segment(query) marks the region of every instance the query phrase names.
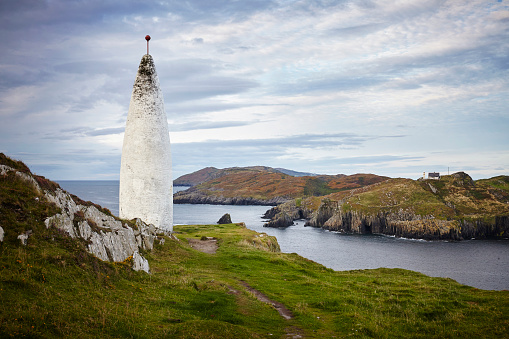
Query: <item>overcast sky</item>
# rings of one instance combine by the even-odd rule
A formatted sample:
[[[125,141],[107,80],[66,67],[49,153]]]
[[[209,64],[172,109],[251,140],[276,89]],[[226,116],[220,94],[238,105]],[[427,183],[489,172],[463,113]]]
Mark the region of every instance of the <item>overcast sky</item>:
[[[190,0],[186,1],[82,0],[17,0],[0,2],[0,151],[29,165],[34,172],[54,180],[71,179],[118,179],[124,127],[132,88],[140,60],[146,52],[145,34],[151,34],[150,53],[154,58],[164,97],[172,144],[174,178],[210,166],[219,167],[262,165],[325,174],[371,173],[395,177],[418,178],[424,172],[466,172],[476,179],[509,174],[509,0],[406,1],[388,0],[335,1],[331,0]]]

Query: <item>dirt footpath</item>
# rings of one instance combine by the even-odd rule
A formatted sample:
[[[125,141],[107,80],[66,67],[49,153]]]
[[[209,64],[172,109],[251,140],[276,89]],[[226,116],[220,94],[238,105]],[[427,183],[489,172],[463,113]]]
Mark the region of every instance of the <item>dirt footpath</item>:
[[[188,241],[190,246],[195,249],[202,252],[210,254],[215,254],[218,248],[217,239],[208,236],[206,240],[196,239],[189,238]]]

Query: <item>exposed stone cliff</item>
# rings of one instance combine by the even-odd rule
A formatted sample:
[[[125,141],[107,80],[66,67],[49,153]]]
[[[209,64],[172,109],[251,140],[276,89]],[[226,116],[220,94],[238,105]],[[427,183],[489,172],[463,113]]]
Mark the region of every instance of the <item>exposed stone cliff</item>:
[[[111,215],[108,210],[89,202],[85,202],[63,190],[56,184],[46,179],[42,182],[47,183],[47,187],[42,187],[30,172],[22,172],[12,167],[0,163],[0,175],[4,180],[11,181],[19,180],[33,188],[34,195],[29,199],[44,203],[54,204],[59,212],[53,215],[46,216],[44,223],[47,228],[55,227],[67,233],[70,237],[82,239],[86,242],[88,251],[100,259],[106,261],[121,262],[132,258],[134,270],[142,270],[149,272],[148,262],[139,252],[151,250],[156,240],[163,241],[158,235],[159,230],[152,225],[148,225],[138,218],[132,221],[121,220]],[[30,229],[17,235],[21,242],[26,245],[34,231]],[[2,225],[5,227],[0,230],[0,241],[4,241],[4,228],[10,225]]]
[[[266,213],[265,217],[271,219],[264,227],[284,227],[292,225],[295,219],[307,219],[306,225],[344,233],[361,234],[382,234],[400,237],[434,240],[455,240],[494,237],[502,238],[509,237],[509,193],[506,186],[509,182],[509,177],[498,177],[481,181],[477,185],[466,173],[460,172],[444,178],[442,181],[427,180],[419,182],[408,179],[394,179],[361,188],[334,194],[321,198],[319,204],[308,199],[295,200],[273,208]]]

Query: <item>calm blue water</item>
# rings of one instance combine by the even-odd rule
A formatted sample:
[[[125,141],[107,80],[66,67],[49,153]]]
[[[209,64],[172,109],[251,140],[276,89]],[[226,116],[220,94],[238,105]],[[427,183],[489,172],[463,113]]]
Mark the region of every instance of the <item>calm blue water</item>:
[[[298,254],[335,270],[375,269],[380,267],[395,268],[402,268],[420,272],[430,276],[451,278],[463,284],[483,289],[496,290],[509,290],[509,241],[505,240],[498,241],[476,240],[457,242],[430,242],[372,235],[345,235],[326,231],[318,228],[304,227],[304,221],[298,221],[296,225],[283,229],[264,228],[261,217],[268,207],[264,206],[199,205],[181,204],[174,206],[174,224],[215,224],[223,214],[230,213],[233,222],[245,222],[248,228],[276,236],[283,252]],[[108,208],[118,216],[119,181],[59,181],[61,187],[85,200],[89,200]],[[175,192],[183,188],[176,187]]]

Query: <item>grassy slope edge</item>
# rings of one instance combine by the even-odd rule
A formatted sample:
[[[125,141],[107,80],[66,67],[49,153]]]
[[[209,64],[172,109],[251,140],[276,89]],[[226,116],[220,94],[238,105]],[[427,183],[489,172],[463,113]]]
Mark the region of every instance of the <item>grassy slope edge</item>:
[[[277,243],[273,237],[262,235],[236,224],[220,225],[175,226],[179,240],[166,239],[166,243],[157,245],[154,251],[146,254],[152,268],[152,275],[132,271],[126,264],[102,262],[86,253],[80,243],[54,230],[36,230],[27,247],[10,243],[0,244],[0,336],[57,337],[121,337],[244,338],[285,337],[288,333],[297,331],[306,337],[352,336],[357,337],[503,337],[509,330],[509,291],[485,291],[461,285],[449,279],[433,278],[414,272],[398,269],[385,269],[336,272],[297,255],[277,252]],[[273,307],[259,301],[241,284],[242,280],[271,298],[286,305],[295,315],[294,319],[284,321]],[[216,254],[210,255],[193,250],[186,241],[190,238],[199,239],[204,236],[218,238],[220,246]]]
[[[484,291],[461,285],[449,279],[433,278],[414,272],[398,269],[385,269],[336,272],[297,255],[280,253],[275,238],[257,233],[237,224],[188,226],[174,226],[178,240],[166,237],[164,244],[157,244],[152,252],[144,254],[150,262],[152,274],[132,271],[129,260],[119,263],[104,262],[89,254],[83,241],[71,238],[59,229],[45,227],[43,219],[59,211],[42,194],[10,172],[0,177],[0,225],[5,232],[4,241],[0,243],[0,337],[91,337],[112,338],[125,337],[148,338],[170,337],[179,338],[284,338],[290,333],[298,333],[306,337],[445,337],[504,337],[509,331],[509,291]],[[245,288],[243,281],[289,308],[296,317],[285,321],[272,306],[261,302]],[[190,248],[187,238],[216,237],[220,245],[216,254],[205,254]],[[32,230],[27,246],[22,246],[16,235]],[[26,172],[30,171],[19,163],[7,163]],[[52,187],[52,183],[39,176],[38,181]]]

